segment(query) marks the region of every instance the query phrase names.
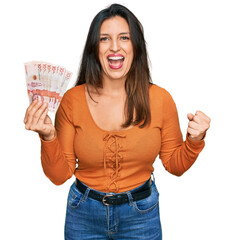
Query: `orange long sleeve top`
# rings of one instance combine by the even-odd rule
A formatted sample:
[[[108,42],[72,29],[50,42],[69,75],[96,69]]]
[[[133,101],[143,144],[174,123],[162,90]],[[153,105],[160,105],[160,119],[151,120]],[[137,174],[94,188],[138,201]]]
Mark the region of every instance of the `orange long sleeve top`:
[[[56,185],[62,184],[74,174],[77,178],[90,187],[96,190],[104,192],[123,192],[138,187],[146,181],[154,170],[153,164],[158,154],[166,170],[175,175],[180,176],[194,163],[204,146],[204,139],[200,141],[191,141],[186,135],[186,140],[184,141],[181,133],[176,106],[170,94],[164,89],[154,84],[150,84],[149,93],[151,113],[151,123],[148,127],[141,129],[137,125],[129,129],[118,131],[106,131],[97,126],[91,115],[87,102],[85,94],[85,84],[83,84],[72,88],[65,93],[57,112],[55,119],[56,136],[50,141],[44,141],[41,137],[41,157],[42,165],[45,175]]]

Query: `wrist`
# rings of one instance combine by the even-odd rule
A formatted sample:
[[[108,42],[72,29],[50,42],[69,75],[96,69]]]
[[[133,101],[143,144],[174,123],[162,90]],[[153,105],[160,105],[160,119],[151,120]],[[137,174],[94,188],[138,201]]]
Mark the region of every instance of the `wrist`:
[[[55,135],[55,131],[53,131],[48,135],[42,135],[42,139],[46,141],[50,141],[54,139]]]
[[[188,138],[192,141],[196,142],[197,141],[202,141],[205,137],[206,133],[205,133],[201,135],[196,137],[192,137],[191,134],[187,133]]]

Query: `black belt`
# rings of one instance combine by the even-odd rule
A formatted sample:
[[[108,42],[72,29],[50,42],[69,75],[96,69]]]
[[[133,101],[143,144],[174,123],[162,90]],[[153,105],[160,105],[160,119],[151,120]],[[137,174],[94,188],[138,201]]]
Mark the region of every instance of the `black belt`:
[[[91,189],[89,192],[88,196],[103,203],[105,205],[119,205],[124,203],[128,203],[129,201],[128,195],[126,193],[114,194],[116,195],[109,194],[105,195],[101,194],[96,191]],[[132,200],[135,201],[141,200],[147,197],[151,194],[151,178],[145,182],[139,189],[130,191],[132,196]],[[76,178],[75,183],[76,186],[80,192],[84,194],[87,188],[85,185]]]

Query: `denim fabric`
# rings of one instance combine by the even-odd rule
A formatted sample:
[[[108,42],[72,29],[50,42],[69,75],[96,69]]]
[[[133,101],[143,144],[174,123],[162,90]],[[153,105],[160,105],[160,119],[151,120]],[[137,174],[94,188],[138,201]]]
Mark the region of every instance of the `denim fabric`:
[[[130,239],[135,240],[139,239],[144,240],[162,240],[162,235],[159,211],[159,194],[154,181],[152,181],[151,187],[152,191],[150,196],[144,199],[137,201],[133,201],[131,193],[142,186],[126,192],[131,202],[119,205],[105,205],[102,203],[87,196],[90,190],[88,187],[84,195],[76,188],[75,183],[73,183],[70,189],[68,197],[65,227],[65,240],[82,240],[91,239],[93,240],[98,239],[103,240],[112,239],[125,240]]]

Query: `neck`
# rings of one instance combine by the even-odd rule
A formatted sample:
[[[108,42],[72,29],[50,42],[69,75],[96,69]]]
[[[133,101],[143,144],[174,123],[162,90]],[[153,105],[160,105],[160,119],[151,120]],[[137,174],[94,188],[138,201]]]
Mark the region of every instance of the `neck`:
[[[101,93],[106,95],[117,96],[125,94],[125,83],[126,79],[110,79],[107,77],[103,77],[102,82],[103,83],[103,87],[100,91]]]

